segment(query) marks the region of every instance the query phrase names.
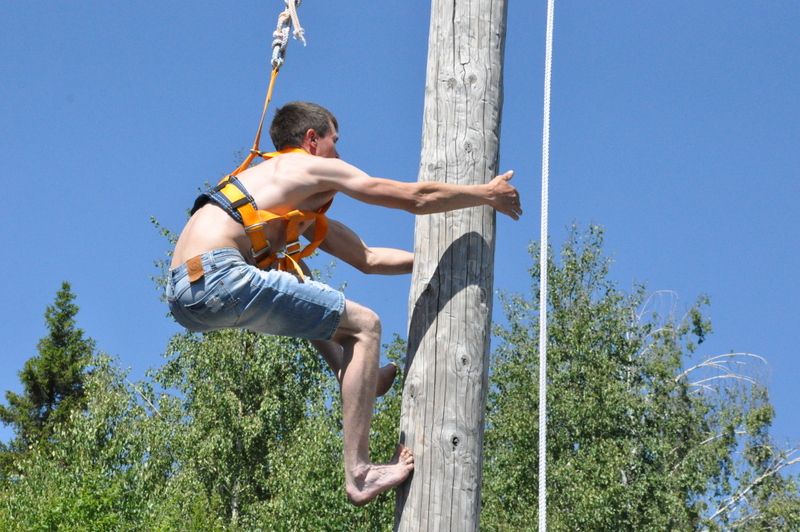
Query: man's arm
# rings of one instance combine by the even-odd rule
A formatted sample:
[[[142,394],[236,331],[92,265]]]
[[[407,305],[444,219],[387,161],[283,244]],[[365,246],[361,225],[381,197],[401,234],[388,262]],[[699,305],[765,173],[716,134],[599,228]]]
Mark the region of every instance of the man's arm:
[[[513,174],[513,170],[495,177],[490,183],[474,185],[462,185],[434,182],[420,182],[408,183],[370,176],[355,167],[337,159],[324,159],[316,169],[318,178],[328,186],[364,202],[408,211],[414,214],[427,214],[450,211],[475,206],[487,205],[517,220],[522,213],[518,191],[509,182]]]
[[[410,273],[413,265],[413,253],[403,250],[388,248],[376,248],[367,246],[356,233],[342,223],[328,219],[328,230],[325,240],[320,244],[319,248],[349,264],[364,273],[389,275]],[[305,234],[306,238],[313,237],[313,226]]]

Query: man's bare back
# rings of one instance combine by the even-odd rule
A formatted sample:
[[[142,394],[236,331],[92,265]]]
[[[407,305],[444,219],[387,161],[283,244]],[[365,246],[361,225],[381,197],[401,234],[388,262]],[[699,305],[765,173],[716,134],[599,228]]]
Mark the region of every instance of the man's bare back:
[[[334,196],[337,191],[324,188],[309,170],[320,165],[314,156],[298,153],[289,153],[264,162],[248,169],[237,176],[260,209],[270,211],[276,214],[284,214],[295,209],[315,211],[327,204]],[[180,236],[174,252],[171,268],[175,268],[190,258],[215,249],[226,248],[236,248],[247,258],[250,248],[250,242],[243,230],[242,225],[216,205],[206,204],[193,215]],[[278,249],[284,247],[286,222],[280,219],[266,224],[265,237]],[[304,222],[301,232],[307,228],[312,222]]]

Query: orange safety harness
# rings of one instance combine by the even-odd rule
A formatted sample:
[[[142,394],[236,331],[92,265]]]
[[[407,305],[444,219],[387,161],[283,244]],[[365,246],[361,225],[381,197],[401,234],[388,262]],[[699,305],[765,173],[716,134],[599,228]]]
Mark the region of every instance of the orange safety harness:
[[[251,250],[254,262],[260,268],[265,269],[275,266],[279,270],[293,273],[303,280],[304,276],[298,261],[312,254],[324,239],[327,232],[328,222],[325,213],[331,205],[333,199],[316,211],[300,210],[296,209],[284,214],[277,214],[270,211],[257,209],[252,199],[236,177],[236,172],[224,177],[214,190],[224,196],[230,203],[230,209],[238,212],[245,231],[251,243]],[[286,244],[282,250],[273,249],[265,233],[266,224],[275,220],[282,220],[286,222]],[[299,242],[301,223],[314,221],[314,235],[310,242],[304,246]],[[257,154],[267,160],[286,153],[309,153],[301,148],[288,148],[275,152]]]

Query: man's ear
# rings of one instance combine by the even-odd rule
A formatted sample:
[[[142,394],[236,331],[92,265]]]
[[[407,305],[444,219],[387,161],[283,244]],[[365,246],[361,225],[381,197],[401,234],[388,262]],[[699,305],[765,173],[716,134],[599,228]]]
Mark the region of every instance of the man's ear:
[[[315,155],[317,144],[317,140],[319,136],[313,128],[309,128],[305,133],[303,139],[303,148],[310,153]]]

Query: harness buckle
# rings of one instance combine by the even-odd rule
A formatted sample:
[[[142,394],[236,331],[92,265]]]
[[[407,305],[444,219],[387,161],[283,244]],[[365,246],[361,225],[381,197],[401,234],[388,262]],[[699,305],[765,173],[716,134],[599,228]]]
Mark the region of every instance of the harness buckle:
[[[266,226],[266,222],[260,222],[244,227],[244,231],[249,237],[251,233],[257,233],[261,232],[263,234],[264,229]]]
[[[268,245],[260,250],[256,250],[251,247],[251,254],[253,258],[256,262],[260,262],[264,257],[270,255],[271,251],[271,247],[268,242]]]
[[[302,250],[302,246],[298,239],[292,242],[285,245],[285,255],[293,255],[298,253]]]
[[[265,255],[269,255],[271,252],[271,245],[264,232],[266,226],[266,222],[261,222],[244,227],[245,232],[253,245],[251,248],[251,254],[256,262],[260,261]]]

